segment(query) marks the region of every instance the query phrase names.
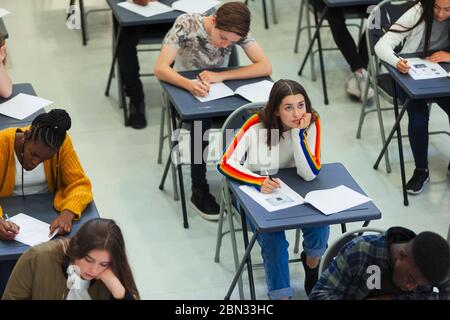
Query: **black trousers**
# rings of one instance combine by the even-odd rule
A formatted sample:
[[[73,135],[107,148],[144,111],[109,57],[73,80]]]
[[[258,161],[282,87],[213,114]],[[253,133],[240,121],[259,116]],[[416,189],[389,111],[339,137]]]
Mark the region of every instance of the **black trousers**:
[[[346,25],[345,13],[347,9],[341,8],[329,8],[328,11],[327,18],[335,43],[343,55],[353,72],[361,68],[367,68],[368,62],[368,55],[366,43],[366,38],[364,35],[359,39],[359,43],[357,47]],[[352,12],[357,12],[363,15],[367,13],[367,6],[356,6],[351,8]],[[325,6],[324,2],[321,0],[317,0],[317,7],[321,12]]]
[[[144,100],[144,94],[142,82],[140,81],[139,74],[140,69],[137,51],[137,46],[140,40],[144,38],[158,38],[162,39],[172,26],[172,24],[162,24],[158,25],[133,27],[127,27],[123,28],[120,40],[118,46],[118,58],[119,68],[126,94],[134,104],[138,104]]]

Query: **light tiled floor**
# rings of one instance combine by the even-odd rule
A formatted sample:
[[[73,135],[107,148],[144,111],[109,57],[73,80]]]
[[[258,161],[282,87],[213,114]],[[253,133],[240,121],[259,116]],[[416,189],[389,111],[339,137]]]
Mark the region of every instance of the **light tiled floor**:
[[[203,220],[189,209],[190,229],[182,229],[180,203],[172,200],[170,178],[163,193],[158,188],[163,166],[156,163],[161,105],[159,85],[155,78],[143,78],[146,96],[148,128],[138,131],[123,126],[122,112],[117,105],[117,89],[114,81],[110,97],[105,97],[104,93],[111,57],[111,13],[92,13],[88,18],[90,40],[85,48],[81,44],[80,30],[68,30],[65,26],[65,11],[68,1],[54,0],[3,0],[0,5],[13,13],[4,19],[10,34],[8,42],[10,74],[16,83],[31,82],[38,94],[55,102],[53,106],[66,108],[72,117],[73,127],[70,132],[83,165],[94,186],[95,200],[102,217],[114,218],[120,225],[125,235],[129,256],[142,297],[148,299],[223,299],[233,275],[233,266],[229,236],[225,237],[220,263],[213,262],[217,224]],[[390,149],[393,173],[386,174],[383,162],[377,172],[372,167],[381,147],[376,116],[371,114],[365,122],[362,140],[355,139],[360,104],[349,99],[344,91],[344,84],[349,75],[349,70],[339,52],[325,53],[330,103],[327,107],[323,103],[320,81],[311,82],[308,67],[303,78],[296,75],[306,46],[306,35],[302,35],[299,54],[294,54],[293,49],[299,5],[299,0],[277,1],[278,24],[264,31],[260,1],[249,2],[253,15],[252,31],[273,63],[273,79],[288,78],[300,81],[308,90],[314,106],[321,114],[323,126],[322,162],[342,162],[381,210],[383,218],[370,224],[382,228],[400,224],[416,231],[432,230],[446,236],[450,219],[450,179],[446,175],[450,152],[448,136],[434,136],[430,138],[429,156],[431,181],[423,194],[410,198],[410,207],[404,207],[402,203],[397,148],[393,142]],[[302,282],[303,271],[298,263],[291,265],[292,282],[297,298],[305,298]],[[439,108],[432,107],[431,128],[448,130],[448,119]],[[258,298],[266,299],[263,269],[257,269],[255,275]],[[152,71],[155,55],[151,53],[141,54],[141,65],[144,70]],[[406,167],[408,179],[413,169],[413,161],[409,143],[404,143]],[[214,169],[209,171],[212,188],[217,193],[220,181]],[[105,6],[107,2],[99,0],[86,0],[88,8]],[[386,131],[393,124],[393,113],[385,113]],[[340,229],[333,225],[330,242],[339,237]],[[184,168],[188,196],[190,181],[189,169]],[[328,32],[324,32],[324,43],[334,44]],[[259,250],[254,250],[254,261],[260,261]],[[361,226],[352,223],[349,229]],[[289,238],[293,239],[294,232],[290,231]],[[241,56],[241,64],[247,60]]]

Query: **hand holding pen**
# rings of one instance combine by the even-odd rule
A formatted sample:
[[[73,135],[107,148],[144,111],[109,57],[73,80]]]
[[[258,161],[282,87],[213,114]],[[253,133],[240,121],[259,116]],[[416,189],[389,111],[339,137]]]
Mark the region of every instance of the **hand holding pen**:
[[[13,240],[19,232],[20,228],[20,227],[12,222],[9,218],[7,214],[5,214],[6,220],[4,218],[0,220],[0,239],[3,240]]]
[[[267,171],[266,172],[267,177],[266,178],[261,186],[261,192],[264,193],[272,193],[273,191],[281,186],[280,181],[279,179],[274,179],[269,175]]]
[[[191,81],[191,86],[189,89],[190,92],[195,96],[203,97],[208,95],[210,88],[210,84],[204,81],[197,75],[197,78]]]
[[[400,59],[397,64],[396,67],[400,72],[404,74],[408,73],[410,68],[408,64],[408,61],[400,56],[396,53],[394,51],[394,55]]]

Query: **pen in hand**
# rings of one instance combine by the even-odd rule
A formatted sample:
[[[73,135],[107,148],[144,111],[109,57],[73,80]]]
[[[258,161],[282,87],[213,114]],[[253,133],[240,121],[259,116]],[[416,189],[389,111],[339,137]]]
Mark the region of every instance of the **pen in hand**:
[[[200,75],[197,75],[197,79],[205,86],[207,86],[205,82],[201,79]],[[209,93],[209,89],[208,88],[207,93]]]
[[[19,231],[16,227],[11,221],[8,215],[5,213],[6,220],[10,225],[13,229],[15,234],[17,234]]]
[[[407,71],[411,70],[412,72],[416,72],[415,70],[408,65],[408,63],[407,59],[406,59],[402,57],[398,54],[395,52],[392,53],[403,62],[409,67],[409,70]]]

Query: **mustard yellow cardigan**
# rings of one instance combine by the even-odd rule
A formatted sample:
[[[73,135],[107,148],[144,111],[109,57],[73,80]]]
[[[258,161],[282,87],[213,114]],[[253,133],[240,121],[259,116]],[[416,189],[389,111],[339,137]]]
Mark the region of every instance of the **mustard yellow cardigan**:
[[[74,149],[69,135],[67,135],[59,151],[50,159],[44,162],[44,169],[49,191],[54,191],[56,177],[58,176],[57,188],[54,199],[54,207],[59,213],[66,209],[76,214],[78,219],[86,207],[93,200],[92,186],[90,181],[84,172]],[[12,196],[15,184],[15,164],[14,151],[15,136],[17,131],[25,132],[31,127],[25,127],[23,128],[10,128],[0,131],[0,197],[7,197]],[[57,176],[57,162],[59,152],[59,173]],[[0,205],[0,218],[4,213]]]

